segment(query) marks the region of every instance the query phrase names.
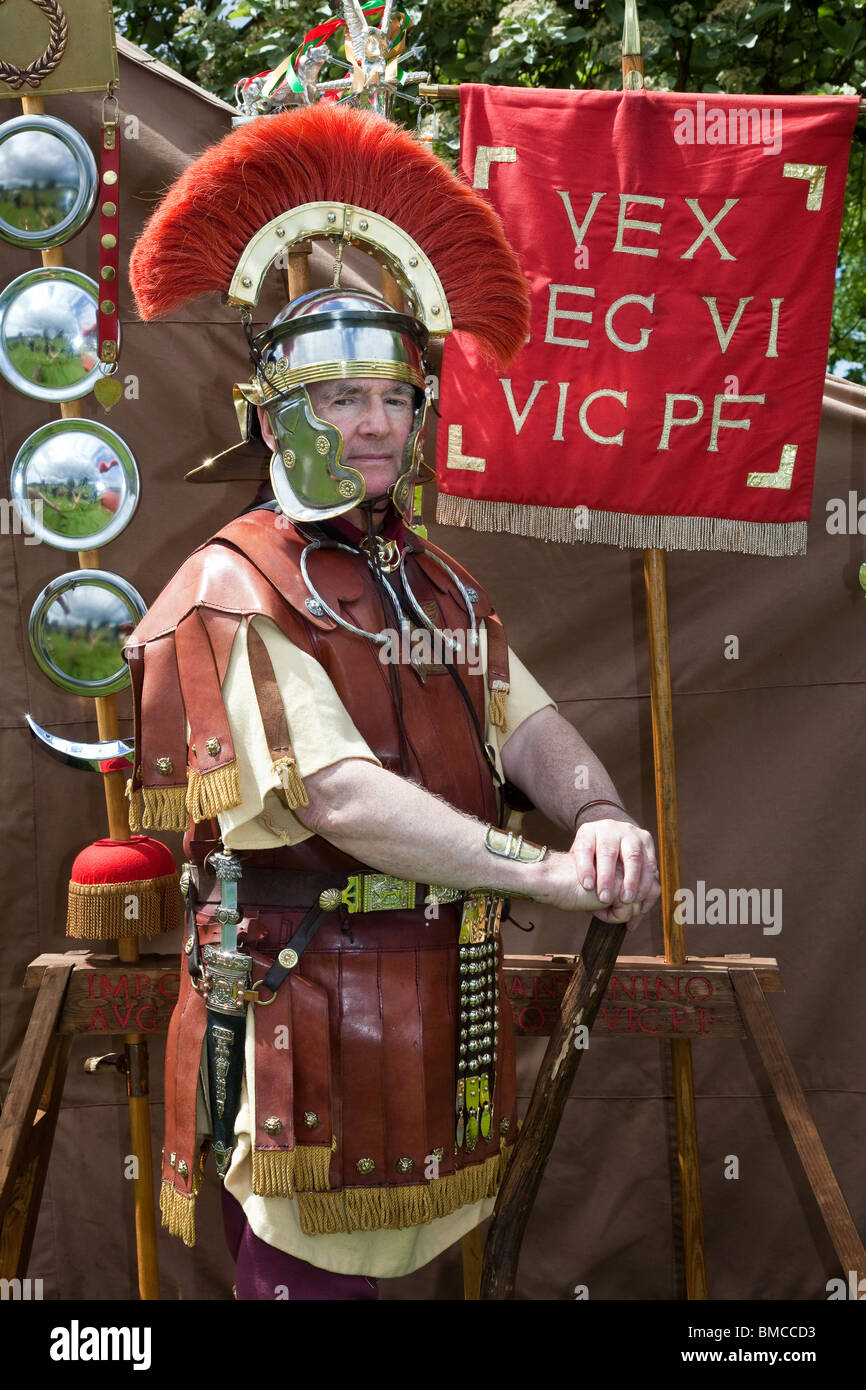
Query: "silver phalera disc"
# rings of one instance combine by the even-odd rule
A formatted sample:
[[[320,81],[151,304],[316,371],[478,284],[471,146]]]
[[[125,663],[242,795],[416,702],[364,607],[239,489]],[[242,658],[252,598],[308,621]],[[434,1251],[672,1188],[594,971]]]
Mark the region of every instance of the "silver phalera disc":
[[[60,688],[75,694],[102,696],[119,691],[129,684],[129,670],[122,657],[122,649],[131,633],[147,612],[143,599],[125,579],[108,571],[80,569],[58,576],[39,594],[32,608],[29,623],[30,646],[40,669]]]
[[[100,549],[123,531],[135,512],[139,495],[139,474],[134,456],[122,438],[102,424],[85,418],[53,420],[32,433],[20,448],[11,469],[11,495],[26,530],[52,546],[64,550]]]
[[[98,291],[96,283],[83,273],[64,267],[50,267],[27,272],[13,280],[0,294],[0,372],[12,385],[25,394],[47,401],[60,402],[79,398],[87,394],[101,375],[97,341],[97,315]]]
[[[0,127],[0,237],[16,245],[38,250],[59,246],[69,240],[86,224],[94,208],[98,190],[98,175],[94,157],[86,141],[72,126],[54,117],[42,115],[24,115],[4,122]]]

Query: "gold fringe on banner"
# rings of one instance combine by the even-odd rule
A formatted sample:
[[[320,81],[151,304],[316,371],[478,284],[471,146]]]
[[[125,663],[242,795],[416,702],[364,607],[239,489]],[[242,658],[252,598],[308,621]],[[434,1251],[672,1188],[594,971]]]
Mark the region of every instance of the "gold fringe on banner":
[[[203,773],[191,768],[188,771],[188,781],[185,804],[187,810],[195,823],[217,817],[219,813],[239,806],[241,802],[238,765],[235,759],[223,766]]]
[[[712,550],[771,556],[805,555],[807,547],[807,522],[800,521],[776,523],[690,516],[644,515],[596,510],[580,507],[566,508],[473,499],[440,493],[437,498],[436,523],[466,527],[479,531],[502,532],[558,542],[583,542],[615,545],[621,548],[661,548],[669,550]]]
[[[494,679],[490,686],[490,696],[488,706],[488,714],[490,724],[503,730],[506,730],[506,698],[510,688],[508,684],[500,679]]]
[[[357,1230],[401,1229],[430,1222],[434,1219],[450,1214],[462,1206],[495,1196],[513,1146],[502,1146],[501,1151],[481,1163],[432,1181],[428,1184],[396,1187],[346,1188],[341,1191],[313,1193],[296,1192],[302,1229],[307,1235],[347,1233]]]
[[[66,932],[69,937],[88,940],[106,940],[136,935],[150,937],[173,930],[181,924],[182,900],[179,889],[179,877],[176,873],[164,877],[117,883],[78,883],[70,880]],[[137,901],[138,914],[131,918],[127,915],[130,898],[134,897]]]
[[[308,797],[295,758],[285,755],[272,764],[272,771],[279,777],[282,787],[286,794],[285,801],[287,808],[291,810],[308,805]]]

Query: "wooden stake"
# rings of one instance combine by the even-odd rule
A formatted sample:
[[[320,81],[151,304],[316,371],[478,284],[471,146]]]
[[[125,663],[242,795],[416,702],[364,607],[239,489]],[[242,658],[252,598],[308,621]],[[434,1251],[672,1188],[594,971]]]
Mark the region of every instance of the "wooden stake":
[[[529,1107],[501,1186],[485,1246],[480,1298],[487,1300],[505,1300],[513,1297],[522,1240],[578,1065],[587,1049],[577,1030],[585,1026],[587,1040],[605,992],[627,929],[625,924],[606,924],[593,917],[563,1001],[559,1019],[551,1034],[535,1083]]]

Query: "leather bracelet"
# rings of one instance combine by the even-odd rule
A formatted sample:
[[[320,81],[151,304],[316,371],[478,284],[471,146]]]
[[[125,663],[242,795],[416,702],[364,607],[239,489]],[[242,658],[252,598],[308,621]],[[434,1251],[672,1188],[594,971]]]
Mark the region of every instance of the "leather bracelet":
[[[574,830],[576,831],[579,818],[586,810],[599,805],[607,805],[612,806],[622,811],[627,815],[629,814],[621,804],[608,799],[596,799],[588,802],[581,806],[575,815],[573,825]]]

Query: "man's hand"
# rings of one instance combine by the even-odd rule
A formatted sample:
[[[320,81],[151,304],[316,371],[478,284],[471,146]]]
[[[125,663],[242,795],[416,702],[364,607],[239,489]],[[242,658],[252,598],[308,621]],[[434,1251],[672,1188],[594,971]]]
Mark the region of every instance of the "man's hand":
[[[614,922],[629,921],[630,929],[650,910],[661,894],[655,850],[651,835],[631,822],[607,818],[587,822],[578,828],[570,852],[576,864],[579,881],[586,890],[595,893],[604,906],[594,914],[604,921]]]

